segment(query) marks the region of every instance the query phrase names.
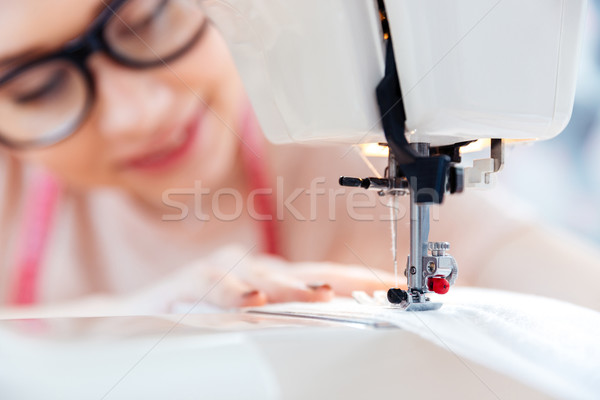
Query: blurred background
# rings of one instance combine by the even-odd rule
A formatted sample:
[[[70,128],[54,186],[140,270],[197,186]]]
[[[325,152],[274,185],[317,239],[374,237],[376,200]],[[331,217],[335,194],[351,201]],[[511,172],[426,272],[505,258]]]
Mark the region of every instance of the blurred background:
[[[564,228],[582,237],[587,237],[600,246],[600,0],[590,0],[585,39],[582,50],[579,79],[573,115],[569,125],[563,133],[555,139],[524,146],[517,146],[507,151],[505,168],[498,176],[498,188],[523,200],[526,204],[528,211],[551,224]]]

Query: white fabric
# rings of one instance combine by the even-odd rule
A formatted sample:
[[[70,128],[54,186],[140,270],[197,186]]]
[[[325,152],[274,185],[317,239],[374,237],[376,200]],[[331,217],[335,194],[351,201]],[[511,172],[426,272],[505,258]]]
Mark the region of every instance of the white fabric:
[[[443,301],[444,305],[440,310],[423,312],[409,312],[396,308],[362,305],[350,300],[316,304],[293,303],[269,306],[261,310],[279,313],[288,313],[319,317],[331,317],[345,320],[386,322],[414,333],[460,356],[512,377],[553,397],[575,399],[600,399],[600,313],[568,303],[541,297],[485,289],[465,288],[453,288],[448,294],[437,299]]]

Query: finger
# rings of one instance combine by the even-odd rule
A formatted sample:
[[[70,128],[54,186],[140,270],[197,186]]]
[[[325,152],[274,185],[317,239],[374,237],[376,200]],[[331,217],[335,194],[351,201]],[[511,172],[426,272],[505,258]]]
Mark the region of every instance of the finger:
[[[364,291],[370,294],[379,290],[387,290],[392,287],[406,287],[405,278],[400,279],[398,286],[394,274],[382,270],[370,268],[363,266],[345,266],[327,263],[303,263],[293,269],[290,273],[297,278],[306,281],[321,281],[328,282],[332,287],[336,294],[343,296],[351,296],[353,291]]]
[[[286,273],[271,272],[273,273],[263,275],[258,279],[252,277],[248,277],[249,283],[265,292],[270,303],[293,302],[323,302],[330,301],[334,296],[334,292],[329,284],[325,283],[312,283],[307,285],[305,282]]]
[[[228,275],[215,283],[212,290],[206,296],[205,301],[222,308],[233,308],[255,306],[260,306],[267,303],[267,296],[265,292],[257,289],[233,275]]]

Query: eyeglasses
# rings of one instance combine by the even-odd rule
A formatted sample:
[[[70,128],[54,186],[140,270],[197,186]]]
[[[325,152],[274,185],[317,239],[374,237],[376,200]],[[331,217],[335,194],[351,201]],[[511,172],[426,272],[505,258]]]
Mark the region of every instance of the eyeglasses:
[[[208,24],[204,14],[194,0],[117,0],[110,3],[94,21],[88,31],[78,38],[68,43],[63,49],[27,63],[11,71],[0,79],[0,143],[12,148],[27,149],[52,145],[72,135],[85,120],[95,101],[95,81],[86,63],[90,56],[99,51],[103,52],[116,62],[127,67],[139,69],[161,66],[181,56],[193,46],[203,34]]]

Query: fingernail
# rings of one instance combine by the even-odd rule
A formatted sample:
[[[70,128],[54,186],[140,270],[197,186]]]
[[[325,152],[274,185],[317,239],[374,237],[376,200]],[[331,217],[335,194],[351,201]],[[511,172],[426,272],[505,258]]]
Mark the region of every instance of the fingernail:
[[[312,290],[316,291],[319,290],[326,290],[328,291],[332,289],[330,285],[325,283],[315,283],[313,284],[307,284],[307,287]]]
[[[243,294],[242,297],[245,298],[255,297],[255,296],[259,295],[260,291],[258,290],[252,290]]]

